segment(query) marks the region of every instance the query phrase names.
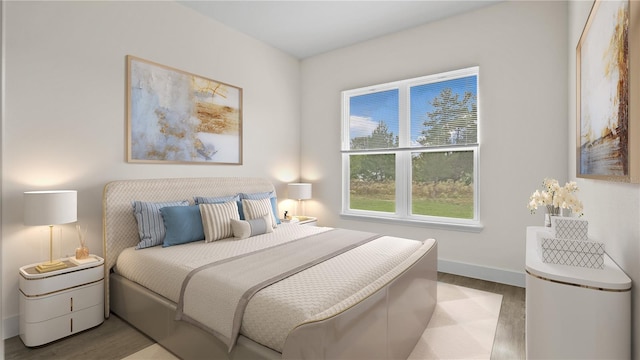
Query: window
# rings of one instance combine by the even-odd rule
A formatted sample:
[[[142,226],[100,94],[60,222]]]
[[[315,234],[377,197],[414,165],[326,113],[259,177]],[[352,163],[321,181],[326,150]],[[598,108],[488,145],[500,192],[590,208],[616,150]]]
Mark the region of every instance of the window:
[[[478,107],[478,66],[455,71],[345,91],[342,94],[342,115],[343,215],[348,215],[440,224],[479,228],[478,183],[479,116]]]

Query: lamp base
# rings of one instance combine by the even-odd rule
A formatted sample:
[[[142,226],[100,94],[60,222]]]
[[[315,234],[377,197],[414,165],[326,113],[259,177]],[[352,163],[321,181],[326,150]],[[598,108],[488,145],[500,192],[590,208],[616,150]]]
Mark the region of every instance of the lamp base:
[[[36,270],[40,273],[49,272],[62,269],[67,268],[67,264],[63,262],[59,261],[50,261],[52,262],[48,262],[40,264],[36,266]]]

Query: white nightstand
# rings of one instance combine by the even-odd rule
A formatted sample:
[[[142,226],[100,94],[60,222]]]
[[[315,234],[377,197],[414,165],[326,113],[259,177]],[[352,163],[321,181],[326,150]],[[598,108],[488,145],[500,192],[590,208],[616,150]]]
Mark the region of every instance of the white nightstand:
[[[631,293],[632,281],[614,262],[606,253],[604,256],[604,269],[597,269],[547,263],[543,262],[538,249],[537,233],[550,231],[545,227],[529,227],[526,232],[526,359],[631,359]]]
[[[317,226],[317,217],[301,216],[300,217],[294,216],[294,220],[286,220],[282,219],[281,221],[285,223],[292,223],[300,225],[313,226]]]
[[[301,220],[297,223],[300,225],[313,226],[317,226],[317,218],[315,217],[308,217],[304,216],[306,217],[301,217]]]
[[[96,255],[89,255],[97,261],[77,265],[66,259],[60,259],[67,264],[67,268],[46,273],[40,273],[35,270],[36,263],[19,268],[19,289],[20,297],[19,308],[20,314],[19,335],[26,346],[38,346],[65,337],[101,324],[104,320],[104,260]]]

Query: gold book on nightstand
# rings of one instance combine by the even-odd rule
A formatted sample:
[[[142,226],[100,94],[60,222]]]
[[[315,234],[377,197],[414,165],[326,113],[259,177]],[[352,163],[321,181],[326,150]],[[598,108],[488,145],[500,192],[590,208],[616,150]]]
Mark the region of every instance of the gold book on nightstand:
[[[53,262],[48,262],[37,265],[35,268],[39,273],[42,273],[49,272],[66,268],[67,266],[64,262],[56,261],[51,261]]]

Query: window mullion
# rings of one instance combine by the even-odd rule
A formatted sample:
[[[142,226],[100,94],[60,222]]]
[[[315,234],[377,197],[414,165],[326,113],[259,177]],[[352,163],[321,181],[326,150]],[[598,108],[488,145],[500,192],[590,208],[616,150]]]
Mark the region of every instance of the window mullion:
[[[474,151],[473,149],[474,155],[474,172],[473,176],[474,186],[474,220],[478,221],[479,219],[480,200],[479,195],[479,179],[480,181],[479,172],[479,146],[475,146]]]
[[[349,154],[342,153],[342,158],[342,212],[348,211],[350,208],[350,163]]]
[[[404,85],[399,87],[399,148],[408,148],[411,146],[410,131],[410,102],[408,86]]]
[[[400,151],[396,153],[396,214],[401,217],[407,217],[410,213],[410,204],[411,180],[410,170],[411,166],[410,161],[410,151]]]
[[[406,218],[410,213],[410,194],[411,190],[410,161],[410,151],[398,151],[396,154],[396,212],[399,217]],[[404,85],[399,87],[399,148],[408,148],[411,146],[410,133],[410,100],[408,86]]]

